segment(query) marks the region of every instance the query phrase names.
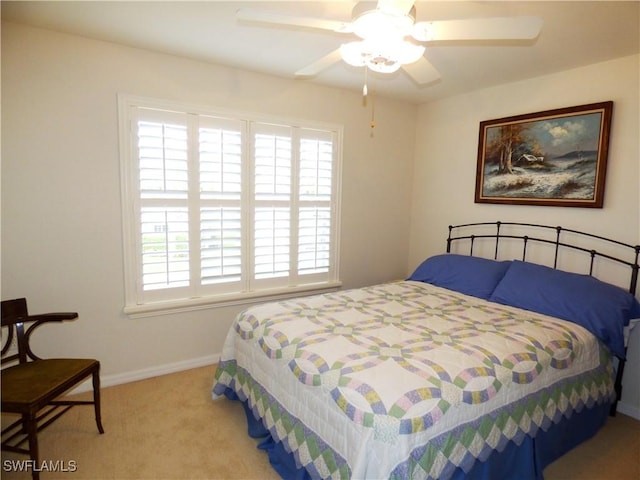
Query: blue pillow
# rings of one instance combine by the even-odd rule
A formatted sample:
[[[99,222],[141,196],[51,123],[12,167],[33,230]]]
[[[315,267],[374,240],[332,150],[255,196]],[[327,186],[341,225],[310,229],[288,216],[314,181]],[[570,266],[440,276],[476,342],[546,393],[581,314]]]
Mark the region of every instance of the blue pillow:
[[[625,354],[623,328],[628,325],[630,319],[640,317],[640,305],[633,295],[620,288],[598,280],[590,276],[560,271],[545,266],[518,261],[514,261],[488,300],[537,312],[576,323],[584,327],[605,343],[615,355],[623,359]]]
[[[483,258],[452,254],[444,254],[430,257],[421,264],[408,279],[428,283],[469,295],[484,299],[488,299],[496,286],[502,278],[510,265],[511,261],[497,261]]]

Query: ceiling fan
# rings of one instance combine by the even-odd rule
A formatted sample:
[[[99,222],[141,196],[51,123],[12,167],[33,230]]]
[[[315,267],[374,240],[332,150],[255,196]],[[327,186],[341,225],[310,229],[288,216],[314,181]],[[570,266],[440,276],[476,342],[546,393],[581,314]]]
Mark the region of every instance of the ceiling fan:
[[[380,73],[392,73],[401,68],[420,86],[437,81],[440,77],[439,73],[425,57],[425,43],[454,41],[459,42],[481,41],[532,40],[538,36],[542,26],[542,20],[537,17],[502,17],[416,22],[416,9],[414,0],[378,0],[377,5],[370,2],[360,2],[354,5],[351,22],[296,16],[241,7],[237,12],[237,19],[241,21],[331,31],[340,34],[355,34],[359,39],[344,43],[337,49],[295,73],[296,77],[312,77],[342,59],[348,64],[359,67],[363,66]]]

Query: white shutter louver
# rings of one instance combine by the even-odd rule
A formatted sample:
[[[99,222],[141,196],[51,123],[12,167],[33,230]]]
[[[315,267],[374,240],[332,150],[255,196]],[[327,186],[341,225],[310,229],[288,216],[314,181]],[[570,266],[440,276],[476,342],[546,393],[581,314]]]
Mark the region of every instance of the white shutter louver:
[[[333,143],[329,140],[323,140],[305,138],[301,139],[300,158],[300,200],[324,201],[326,202],[331,200],[332,188]]]
[[[328,272],[330,267],[331,239],[331,218],[333,148],[332,138],[318,132],[304,131],[300,143],[300,162],[299,199],[300,203],[298,231],[298,275],[304,275],[315,274]]]
[[[280,278],[288,276],[290,271],[291,223],[291,212],[290,208],[291,196],[292,143],[289,129],[267,125],[258,125],[254,127],[258,130],[254,137],[254,260],[254,274],[256,279]]]
[[[256,200],[289,200],[291,189],[291,137],[263,134],[257,134],[254,139],[255,145],[254,173],[255,181],[255,194]]]
[[[141,214],[142,272],[142,281],[144,290],[187,286],[189,282],[189,251],[188,212],[186,208],[163,208],[143,207]]]
[[[201,128],[199,132],[200,176],[200,194],[202,198],[227,199],[240,200],[242,177],[241,165],[242,159],[241,132],[223,129]]]
[[[329,208],[318,208],[310,207],[300,209],[299,220],[298,253],[298,274],[302,275],[326,272],[329,270],[331,230],[331,214]]]
[[[138,127],[139,166],[140,190],[142,198],[186,198],[188,190],[187,132],[186,126],[152,122],[140,121]]]
[[[288,276],[290,269],[290,210],[286,208],[255,208],[255,251],[254,258],[255,278],[260,279]]]
[[[241,277],[242,258],[241,221],[241,210],[237,208],[220,208],[216,209],[201,209],[201,280],[204,285],[215,283],[234,281],[240,281]]]
[[[139,119],[137,131],[138,135],[139,183],[141,203],[140,222],[140,238],[142,265],[142,290],[153,290],[188,286],[190,281],[189,274],[189,212],[184,202],[188,196],[189,183],[188,166],[188,142],[187,129],[184,116],[176,116],[165,121],[154,121],[155,112],[148,112],[150,119]]]
[[[242,208],[241,204],[242,186],[242,128],[240,123],[211,117],[203,117],[199,131],[199,170],[201,207],[200,212],[200,279],[202,286],[242,281]]]

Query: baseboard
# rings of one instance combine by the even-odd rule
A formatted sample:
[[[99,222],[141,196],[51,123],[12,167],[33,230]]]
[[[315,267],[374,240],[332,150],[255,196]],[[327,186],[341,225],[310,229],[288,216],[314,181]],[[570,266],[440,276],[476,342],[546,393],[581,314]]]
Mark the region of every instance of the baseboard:
[[[617,412],[618,412],[636,419],[636,420],[640,420],[640,408],[635,406],[624,403],[620,401],[617,405]]]
[[[220,354],[215,354],[198,358],[156,366],[144,369],[119,374],[107,375],[100,377],[101,388],[109,387],[164,375],[200,367],[216,364],[220,358]],[[92,385],[90,379],[81,384],[70,393],[80,393],[92,390]]]

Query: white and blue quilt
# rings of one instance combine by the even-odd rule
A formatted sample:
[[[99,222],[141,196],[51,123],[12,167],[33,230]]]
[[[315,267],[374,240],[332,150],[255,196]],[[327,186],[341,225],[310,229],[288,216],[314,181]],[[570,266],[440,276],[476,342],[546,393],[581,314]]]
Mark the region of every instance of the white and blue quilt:
[[[317,478],[448,478],[457,467],[467,470],[510,442],[518,443],[577,411],[614,401],[613,366],[608,349],[584,328],[571,322],[480,299],[421,282],[405,281],[340,292],[265,304],[247,309],[238,316],[226,339],[213,390],[214,399],[230,390],[249,405],[253,412],[296,459],[298,465]]]

